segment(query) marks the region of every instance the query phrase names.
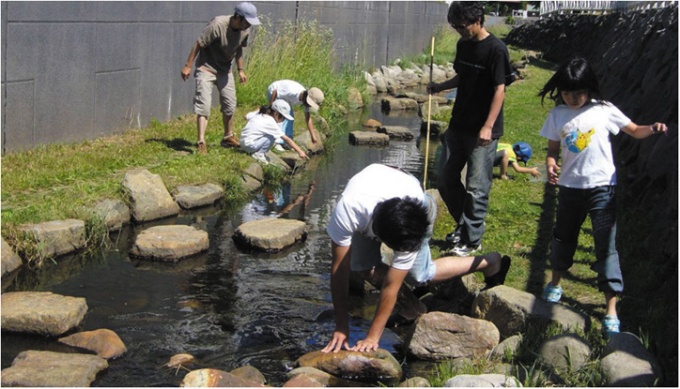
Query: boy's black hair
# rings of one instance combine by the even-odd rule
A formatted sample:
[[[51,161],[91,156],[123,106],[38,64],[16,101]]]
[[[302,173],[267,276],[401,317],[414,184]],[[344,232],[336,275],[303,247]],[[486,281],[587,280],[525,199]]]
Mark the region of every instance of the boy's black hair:
[[[484,6],[483,2],[455,1],[450,4],[447,16],[447,20],[450,25],[454,25],[454,19],[468,23],[473,23],[479,20],[482,27],[484,24]]]
[[[267,114],[271,112],[272,110],[270,106],[268,105],[262,105],[259,110],[259,113],[262,114]]]
[[[376,236],[389,247],[395,251],[412,252],[418,250],[426,234],[429,223],[427,210],[421,201],[410,197],[404,198],[394,198],[378,203],[374,209],[372,229]]]
[[[560,92],[565,91],[587,90],[590,98],[601,102],[603,99],[598,80],[594,70],[588,61],[582,57],[575,57],[563,63],[540,91],[538,95],[541,99],[542,105],[546,95],[558,105],[563,104]]]

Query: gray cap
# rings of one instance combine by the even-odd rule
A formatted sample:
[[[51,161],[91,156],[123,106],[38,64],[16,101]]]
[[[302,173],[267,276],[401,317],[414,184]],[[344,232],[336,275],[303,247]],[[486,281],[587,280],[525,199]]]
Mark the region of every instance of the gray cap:
[[[235,13],[239,15],[244,17],[251,25],[259,25],[261,24],[257,16],[257,10],[255,6],[251,3],[247,2],[240,2],[235,8]]]
[[[278,112],[286,119],[291,121],[295,119],[290,115],[291,108],[289,104],[284,100],[280,99],[278,99],[273,102],[271,106],[272,110],[274,110]]]

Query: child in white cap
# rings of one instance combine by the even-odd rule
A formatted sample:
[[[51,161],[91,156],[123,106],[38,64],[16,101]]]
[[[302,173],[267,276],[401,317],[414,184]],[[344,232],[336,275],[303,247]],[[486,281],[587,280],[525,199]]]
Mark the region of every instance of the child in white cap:
[[[291,107],[289,112],[291,117],[295,117],[292,107],[296,105],[303,105],[305,114],[305,123],[310,134],[313,144],[318,141],[313,124],[311,120],[310,111],[317,112],[324,99],[324,93],[318,88],[314,87],[307,89],[301,84],[292,80],[280,80],[272,83],[267,90],[267,98],[270,104],[277,99],[285,100]],[[282,126],[287,136],[293,137],[293,120],[283,122]]]
[[[294,120],[289,114],[290,106],[286,101],[280,99],[275,101],[269,106],[263,106],[258,110],[248,113],[245,118],[248,122],[241,133],[240,144],[241,149],[248,153],[257,160],[266,164],[269,162],[265,154],[269,151],[276,141],[280,139],[290,146],[303,159],[308,158],[305,152],[288,136],[283,132],[279,124],[285,120]]]

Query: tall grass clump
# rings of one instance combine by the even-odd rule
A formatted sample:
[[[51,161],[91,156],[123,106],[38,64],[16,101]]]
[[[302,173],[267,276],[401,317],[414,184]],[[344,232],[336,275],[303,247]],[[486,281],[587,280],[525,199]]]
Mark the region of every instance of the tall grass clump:
[[[237,93],[240,103],[258,105],[267,103],[266,94],[268,86],[274,81],[288,79],[296,81],[308,88],[317,86],[325,93],[325,100],[320,113],[324,117],[335,117],[337,106],[347,101],[349,87],[358,85],[361,81],[358,69],[336,69],[337,60],[333,48],[333,33],[331,29],[319,25],[317,21],[287,21],[282,24],[273,26],[270,20],[263,17],[261,24],[252,38],[246,53],[244,66],[249,80],[246,85],[237,85]],[[296,126],[303,126],[302,120],[296,120]]]

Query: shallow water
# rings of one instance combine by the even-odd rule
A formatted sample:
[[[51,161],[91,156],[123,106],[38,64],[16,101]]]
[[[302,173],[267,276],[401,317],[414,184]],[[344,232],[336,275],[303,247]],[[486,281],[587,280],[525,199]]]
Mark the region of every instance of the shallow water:
[[[415,112],[387,115],[374,106],[360,113],[353,114],[348,123],[348,131],[360,130],[362,121],[371,117],[385,124],[411,127],[416,138],[409,141],[392,140],[387,148],[349,146],[346,135],[340,136],[329,153],[313,158],[308,167],[276,193],[261,193],[236,211],[210,207],[153,223],[129,227],[112,237],[117,241],[114,248],[93,257],[68,256],[60,259],[60,266],[50,266],[38,273],[20,273],[8,290],[47,290],[61,294],[86,298],[89,310],[79,330],[107,328],[117,332],[129,350],[123,357],[109,361],[110,367],[94,382],[92,386],[177,386],[185,374],[184,369],[177,372],[164,366],[173,354],[188,353],[198,358],[195,368],[209,367],[228,371],[247,364],[253,365],[265,375],[269,385],[279,386],[286,381],[285,374],[295,360],[304,354],[324,347],[334,328],[329,284],[330,244],[325,227],[336,200],[349,178],[367,165],[378,162],[399,166],[422,180],[425,143],[419,141],[420,121]],[[194,224],[210,233],[209,252],[172,264],[129,258],[128,253],[137,233],[149,226],[163,224]],[[303,220],[310,226],[307,239],[282,252],[274,254],[248,252],[236,247],[231,237],[235,228],[247,221],[275,216],[292,203],[294,207],[281,216]],[[20,351],[31,349],[69,352],[73,350],[51,339],[2,332],[2,368],[8,367]],[[377,294],[351,297],[351,344],[362,338],[370,324]],[[398,355],[399,336],[387,328],[381,340],[381,347]],[[438,137],[431,136],[428,181],[436,180],[434,161],[438,152]]]

